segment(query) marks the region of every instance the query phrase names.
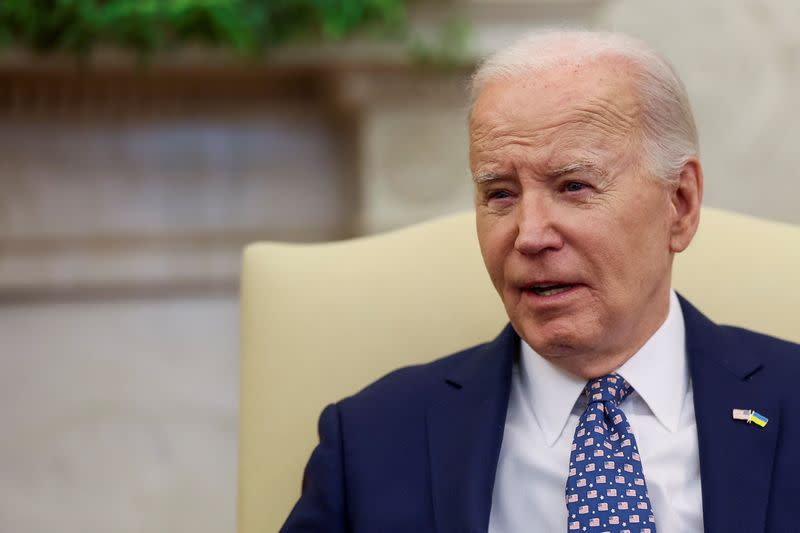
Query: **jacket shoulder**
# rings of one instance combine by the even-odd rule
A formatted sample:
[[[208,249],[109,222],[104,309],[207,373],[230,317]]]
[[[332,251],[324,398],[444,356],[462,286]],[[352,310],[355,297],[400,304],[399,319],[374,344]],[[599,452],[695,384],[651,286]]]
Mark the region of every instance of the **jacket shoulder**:
[[[403,405],[406,409],[411,405],[428,402],[433,394],[444,384],[449,374],[456,369],[467,365],[484,354],[489,343],[482,343],[427,363],[402,367],[387,374],[368,385],[355,394],[344,399],[339,402],[340,407],[347,409],[362,406],[384,406],[388,403]]]
[[[795,393],[797,386],[800,381],[800,345],[786,340],[734,326],[722,326],[728,339],[727,346],[735,352],[753,354],[761,364],[746,380],[756,386],[778,393],[783,397],[787,406],[793,410],[800,409],[800,396]]]
[[[765,364],[781,369],[791,371],[800,371],[800,344],[743,328],[734,326],[721,326],[737,347],[757,354]]]

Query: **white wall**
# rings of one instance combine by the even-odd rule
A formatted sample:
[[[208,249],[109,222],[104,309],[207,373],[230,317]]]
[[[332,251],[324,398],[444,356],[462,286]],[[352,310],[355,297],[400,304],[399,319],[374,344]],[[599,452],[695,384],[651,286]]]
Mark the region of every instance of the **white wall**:
[[[172,532],[217,533],[233,530],[235,508],[238,404],[237,302],[233,296],[52,304],[40,303],[0,305],[0,415],[3,436],[0,440],[0,531],[9,533]]]
[[[798,147],[800,143],[800,38],[800,3],[793,0],[756,0],[730,2],[719,0],[617,0],[609,3],[598,19],[598,26],[632,33],[642,37],[672,60],[687,86],[695,112],[701,139],[701,153],[706,179],[706,204],[787,222],[800,223],[800,210],[795,199],[800,192],[800,171],[798,167]]]

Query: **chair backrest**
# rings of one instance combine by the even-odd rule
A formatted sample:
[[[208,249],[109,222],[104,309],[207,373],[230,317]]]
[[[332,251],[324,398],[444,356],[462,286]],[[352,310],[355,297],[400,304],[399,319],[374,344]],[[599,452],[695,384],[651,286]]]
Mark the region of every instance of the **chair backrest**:
[[[506,321],[505,313],[483,267],[475,235],[473,213],[463,213],[386,234],[349,241],[310,245],[256,243],[245,250],[241,291],[241,380],[238,533],[276,532],[299,495],[303,467],[317,440],[316,419],[324,406],[354,392],[393,368],[426,361],[494,337]],[[677,258],[673,285],[717,322],[737,324],[800,342],[800,329],[793,313],[800,303],[800,228],[704,207],[701,228],[689,250]]]

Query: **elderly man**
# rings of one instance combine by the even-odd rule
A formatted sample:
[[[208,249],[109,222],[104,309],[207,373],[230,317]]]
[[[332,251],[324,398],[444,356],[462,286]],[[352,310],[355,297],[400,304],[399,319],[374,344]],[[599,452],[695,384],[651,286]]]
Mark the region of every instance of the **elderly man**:
[[[717,326],[670,289],[672,259],[689,245],[698,226],[703,185],[696,130],[684,88],[669,64],[644,44],[622,35],[584,32],[541,32],[527,37],[485,61],[474,76],[470,129],[470,163],[474,178],[477,230],[484,263],[509,315],[510,325],[493,341],[426,365],[399,370],[322,412],[319,444],[307,465],[302,496],[282,530],[286,532],[570,532],[787,532],[800,530],[800,506],[794,501],[800,478],[800,395],[793,392],[800,377],[800,346],[736,328]]]

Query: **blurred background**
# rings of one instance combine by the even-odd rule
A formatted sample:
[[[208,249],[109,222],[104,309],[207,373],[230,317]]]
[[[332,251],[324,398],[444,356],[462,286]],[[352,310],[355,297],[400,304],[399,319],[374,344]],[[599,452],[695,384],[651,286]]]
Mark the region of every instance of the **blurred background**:
[[[382,231],[471,207],[471,190],[466,155],[465,83],[477,59],[534,27],[561,24],[626,31],[645,39],[674,62],[690,90],[700,131],[708,205],[799,224],[796,148],[800,142],[800,31],[800,4],[795,0],[671,0],[330,0],[0,0],[0,505],[0,532],[233,532],[235,525],[238,379],[237,281],[241,246],[255,240],[324,241]]]

